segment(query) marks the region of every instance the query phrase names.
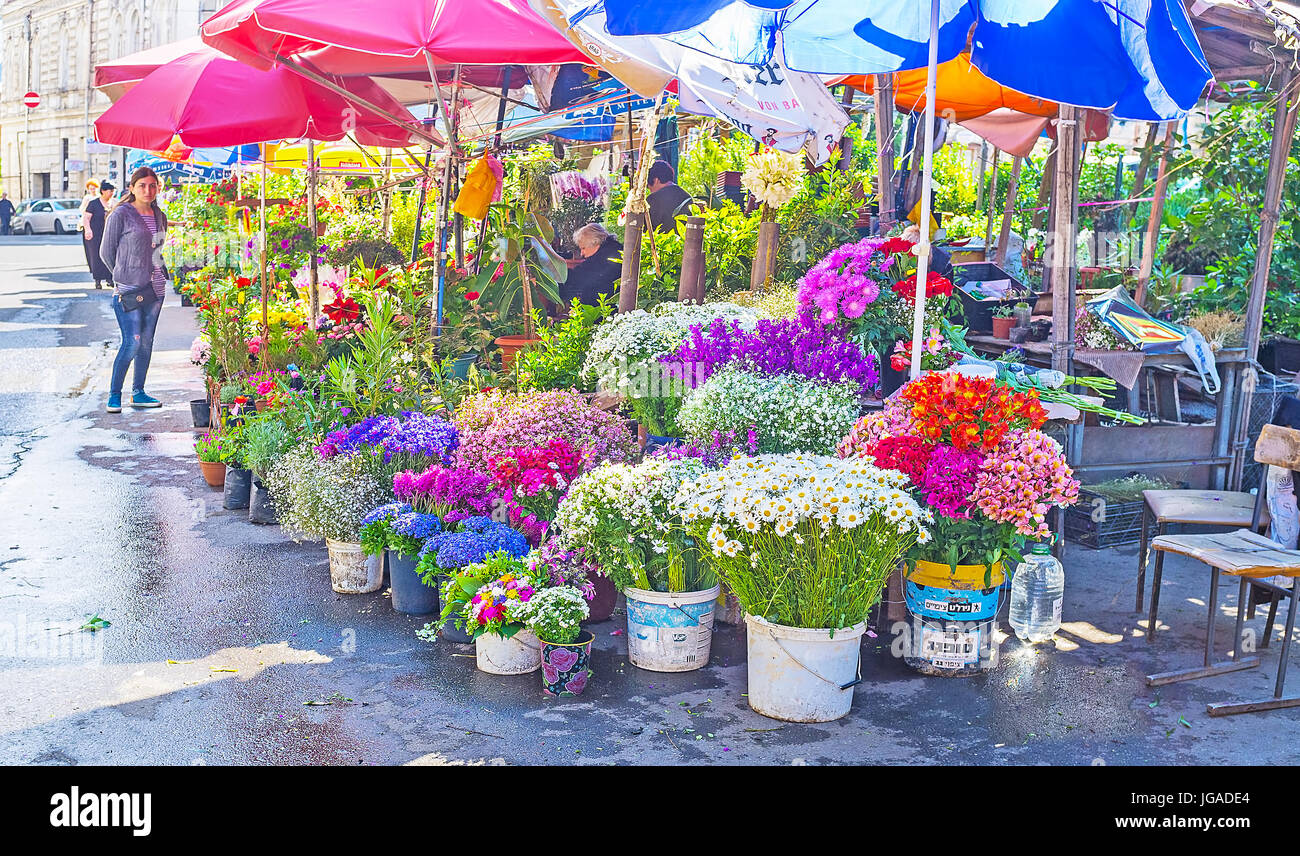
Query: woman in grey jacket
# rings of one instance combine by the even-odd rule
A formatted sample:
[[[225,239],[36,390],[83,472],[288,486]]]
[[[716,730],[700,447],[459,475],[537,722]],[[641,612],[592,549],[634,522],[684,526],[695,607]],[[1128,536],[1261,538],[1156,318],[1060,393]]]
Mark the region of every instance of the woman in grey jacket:
[[[166,288],[166,271],[161,256],[167,221],[166,216],[155,200],[160,188],[159,179],[149,167],[140,167],[131,175],[128,196],[107,217],[100,251],[101,259],[112,273],[114,288],[114,310],[122,335],[122,342],[114,362],[107,412],[121,412],[122,390],[127,370],[134,360],[133,394],[129,403],[134,407],[159,407],[162,403],[145,393],[144,385],[151,358],[154,337]],[[127,312],[123,304],[123,296],[133,297],[141,303],[140,307]],[[152,290],[155,301],[140,300],[138,294]]]

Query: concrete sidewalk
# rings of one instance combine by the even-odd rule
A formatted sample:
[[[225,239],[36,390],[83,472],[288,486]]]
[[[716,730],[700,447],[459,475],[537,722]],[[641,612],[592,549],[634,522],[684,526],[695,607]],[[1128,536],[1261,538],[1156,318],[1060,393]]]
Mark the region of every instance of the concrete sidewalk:
[[[850,717],[820,725],[783,724],[752,713],[746,702],[744,628],[719,624],[709,667],[687,674],[641,672],[627,663],[623,615],[594,626],[593,679],[582,697],[544,698],[537,674],[506,679],[477,672],[468,648],[422,642],[413,635],[425,620],[393,612],[385,593],[347,597],[331,592],[324,546],[292,543],[275,527],[253,526],[202,481],[194,456],[188,400],[203,396],[200,372],[187,361],[195,320],[171,293],[164,308],[149,386],[164,408],[111,415],[102,410],[117,331],[99,296],[55,246],[28,271],[15,258],[32,247],[0,246],[0,442],[22,433],[22,452],[0,470],[0,632],[0,679],[9,690],[0,699],[0,762],[16,764],[506,763],[601,764],[1273,764],[1294,760],[1300,709],[1210,720],[1206,702],[1271,694],[1278,645],[1266,650],[1261,669],[1150,690],[1142,676],[1200,662],[1208,576],[1201,565],[1172,557],[1167,563],[1161,615],[1170,628],[1148,646],[1141,617],[1133,614],[1135,549],[1097,551],[1068,546],[1065,624],[1054,644],[1032,649],[1011,638],[1002,643],[1002,664],[992,674],[964,679],[923,678],[892,654],[892,638],[864,639],[862,676]],[[45,386],[26,384],[24,367],[54,366],[65,355],[86,370],[64,372]],[[1222,648],[1230,643],[1236,586],[1224,586],[1218,630]],[[93,613],[112,622],[94,635],[76,630]],[[6,355],[11,335],[22,339],[21,355]],[[49,280],[58,263],[68,268],[68,280]],[[1262,633],[1263,614],[1247,626]]]

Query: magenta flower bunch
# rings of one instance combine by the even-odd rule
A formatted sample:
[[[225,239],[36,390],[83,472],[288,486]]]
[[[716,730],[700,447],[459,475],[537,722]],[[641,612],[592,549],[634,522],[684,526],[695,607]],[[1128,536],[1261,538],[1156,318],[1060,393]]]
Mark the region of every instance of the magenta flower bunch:
[[[491,391],[464,399],[452,419],[459,433],[460,444],[454,455],[455,466],[490,473],[492,459],[500,455],[502,450],[543,447],[554,440],[564,440],[582,456],[582,469],[586,472],[604,461],[630,461],[636,453],[636,443],[626,423],[619,415],[594,407],[579,392],[568,390],[515,392]]]
[[[983,455],[978,452],[960,450],[948,445],[936,446],[930,455],[918,488],[926,503],[939,514],[951,518],[969,518],[972,494],[983,463]]]
[[[489,514],[500,498],[494,489],[491,477],[486,474],[466,469],[438,466],[434,466],[422,472],[404,471],[393,475],[393,491],[396,498],[411,505],[415,510],[436,515],[450,526],[469,517]]]
[[[818,319],[824,324],[831,324],[844,319],[852,320],[861,318],[889,284],[888,272],[894,262],[894,255],[882,249],[889,241],[882,238],[865,238],[857,242],[841,246],[828,254],[808,271],[799,282],[798,297],[801,307],[815,307]]]
[[[876,357],[847,339],[844,326],[820,324],[811,312],[804,311],[795,319],[759,320],[752,330],[745,330],[738,322],[716,319],[708,324],[692,326],[685,343],[673,352],[660,358],[662,362],[688,366],[692,370],[683,370],[682,375],[698,385],[703,384],[723,365],[738,364],[744,369],[771,376],[791,374],[831,384],[847,381],[855,381],[864,394],[878,385],[879,375]]]

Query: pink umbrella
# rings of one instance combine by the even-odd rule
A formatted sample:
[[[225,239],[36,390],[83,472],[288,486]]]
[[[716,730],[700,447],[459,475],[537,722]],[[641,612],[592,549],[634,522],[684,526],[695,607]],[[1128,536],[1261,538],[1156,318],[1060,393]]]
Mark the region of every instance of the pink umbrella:
[[[405,146],[417,135],[415,118],[368,77],[332,80],[355,98],[346,98],[283,67],[259,71],[203,45],[166,63],[135,84],[95,122],[97,141],[139,149],[159,150],[167,148],[175,135],[188,147],[216,147],[284,139],[339,140],[352,131],[361,144],[381,146]],[[121,64],[105,74],[123,79],[142,70],[137,53],[135,65]]]
[[[245,62],[266,69],[281,56],[292,59],[318,72],[342,75],[387,75],[426,71],[432,66],[517,63],[526,64],[591,63],[590,59],[530,8],[526,0],[333,0],[325,5],[316,0],[236,0],[206,21],[200,29],[203,41]]]
[[[163,65],[192,53],[203,51],[206,47],[198,36],[189,38],[152,48],[95,65],[93,87],[104,93],[114,102],[149,74]]]

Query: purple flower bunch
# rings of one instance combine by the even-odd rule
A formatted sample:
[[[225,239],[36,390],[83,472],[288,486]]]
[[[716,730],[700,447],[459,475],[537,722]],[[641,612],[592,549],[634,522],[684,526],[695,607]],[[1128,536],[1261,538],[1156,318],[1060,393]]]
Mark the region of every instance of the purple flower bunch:
[[[374,508],[362,521],[363,527],[376,523],[387,522],[399,516],[413,511],[412,505],[404,502],[393,502]]]
[[[878,384],[879,376],[876,358],[863,352],[862,348],[847,339],[842,325],[821,325],[810,312],[804,312],[794,319],[760,320],[752,331],[744,330],[738,322],[715,319],[706,326],[693,325],[684,344],[672,353],[659,358],[664,362],[691,365],[694,369],[684,373],[698,387],[724,365],[741,362],[748,369],[769,375],[793,374],[833,384],[847,380],[856,381],[864,394]]]
[[[959,450],[952,446],[944,444],[936,447],[930,456],[919,487],[927,504],[940,514],[949,518],[963,519],[971,516],[970,503],[985,456],[980,452]]]
[[[844,245],[832,251],[808,271],[800,281],[798,289],[798,299],[802,308],[816,307],[819,320],[824,324],[833,324],[842,316],[850,320],[860,318],[878,298],[883,284],[888,283],[885,274],[894,262],[893,254],[881,250],[887,239],[879,238],[865,238],[857,242]]]
[[[371,416],[354,425],[330,432],[316,450],[323,459],[339,454],[352,455],[364,450],[374,454],[382,454],[387,464],[396,454],[406,459],[434,458],[441,463],[448,463],[459,442],[457,431],[451,423],[437,416],[411,411],[402,414],[401,418],[389,416]]]
[[[594,584],[590,580],[600,571],[596,561],[586,556],[583,546],[571,550],[562,548],[555,539],[544,543],[531,554],[529,560],[529,570],[535,572],[543,572],[547,574],[550,586],[570,586],[578,589],[586,600],[591,601],[595,596]]]
[[[716,469],[727,463],[737,454],[746,454],[752,456],[758,454],[758,434],[755,426],[751,425],[743,434],[735,429],[729,429],[725,431],[712,430],[707,444],[701,439],[691,443],[681,443],[657,447],[648,457],[663,458],[670,461],[689,459],[699,459],[708,469]]]
[[[414,508],[437,515],[448,524],[460,522],[474,515],[484,515],[491,511],[497,499],[490,476],[472,470],[439,466],[433,466],[422,472],[404,471],[393,476],[394,495],[399,499],[410,503]]]

